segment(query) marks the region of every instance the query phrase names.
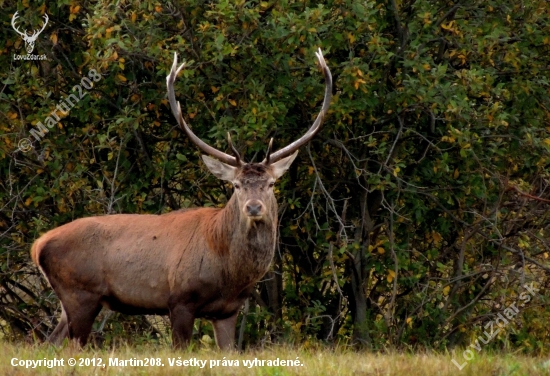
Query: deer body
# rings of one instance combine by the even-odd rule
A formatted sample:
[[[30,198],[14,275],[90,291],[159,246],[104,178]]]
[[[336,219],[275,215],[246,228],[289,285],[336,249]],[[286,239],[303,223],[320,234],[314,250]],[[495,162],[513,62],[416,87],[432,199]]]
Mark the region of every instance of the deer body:
[[[273,191],[274,183],[290,166],[296,157],[300,146],[309,140],[317,132],[330,101],[331,75],[319,51],[318,58],[324,70],[327,86],[323,108],[315,123],[302,138],[271,155],[271,142],[265,160],[260,163],[243,163],[231,143],[235,156],[230,156],[211,147],[196,137],[185,124],[173,91],[173,83],[177,74],[176,59],[167,80],[171,108],[183,129],[200,148],[217,159],[203,155],[203,161],[211,172],[220,179],[230,181],[236,189],[224,209],[202,208],[177,211],[161,215],[140,215],[120,214],[79,219],[48,232],[35,242],[31,251],[32,258],[61,300],[62,314],[58,325],[49,338],[55,344],[67,336],[85,344],[95,318],[103,306],[127,314],[169,314],[171,322],[174,346],[184,346],[191,340],[194,318],[204,317],[212,321],[218,346],[227,349],[233,347],[236,321],[239,309],[258,281],[268,270],[275,251],[277,232],[277,204]]]
[[[252,287],[267,271],[272,260],[275,246],[276,215],[271,224],[262,222],[247,226],[246,218],[236,230],[231,224],[240,212],[231,200],[224,209],[200,208],[160,215],[113,215],[80,219],[48,232],[35,243],[32,252],[33,259],[41,268],[61,300],[84,298],[80,304],[85,305],[86,311],[98,312],[102,306],[127,314],[170,314],[170,308],[179,305],[185,305],[195,319],[200,317],[223,319],[236,315]],[[63,286],[66,281],[71,281],[71,290],[66,292]]]

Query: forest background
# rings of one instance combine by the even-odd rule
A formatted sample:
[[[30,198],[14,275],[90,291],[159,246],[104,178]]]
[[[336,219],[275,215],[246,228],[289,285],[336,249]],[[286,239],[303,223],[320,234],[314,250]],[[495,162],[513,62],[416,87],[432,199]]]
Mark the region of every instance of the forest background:
[[[6,341],[42,339],[52,331],[60,312],[59,301],[30,260],[31,243],[46,231],[81,217],[117,213],[162,213],[194,206],[223,206],[233,189],[207,172],[196,148],[180,130],[167,105],[165,80],[175,52],[189,64],[176,82],[176,94],[196,135],[225,151],[227,131],[247,160],[261,160],[272,136],[277,150],[300,136],[309,127],[321,106],[324,84],[313,53],[321,47],[334,77],[334,98],[322,129],[276,186],[279,205],[279,244],[272,267],[244,307],[238,325],[240,348],[270,343],[343,343],[374,348],[449,348],[468,345],[486,330],[485,326],[521,298],[527,284],[540,290],[487,346],[539,353],[550,344],[550,311],[545,294],[549,285],[550,209],[550,9],[546,0],[521,0],[231,1],[9,1],[0,1],[0,335]],[[102,313],[94,328],[95,339],[108,345],[116,339],[163,341],[169,337],[162,318]],[[46,55],[46,60],[17,60],[13,55],[26,55],[25,44],[10,23],[17,10],[19,30],[39,30],[47,13],[49,22],[36,41],[33,54]],[[71,94],[79,95],[74,87],[80,84],[82,97],[51,128],[39,126]],[[196,321],[196,339],[212,337],[209,323]]]

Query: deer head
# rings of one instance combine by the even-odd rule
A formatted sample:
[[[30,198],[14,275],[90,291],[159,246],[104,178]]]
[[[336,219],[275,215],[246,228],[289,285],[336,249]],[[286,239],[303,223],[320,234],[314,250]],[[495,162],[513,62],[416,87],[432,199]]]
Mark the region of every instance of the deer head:
[[[290,166],[298,154],[298,149],[310,141],[320,129],[321,125],[326,114],[331,100],[332,86],[332,76],[323,56],[320,48],[316,54],[326,82],[325,94],[322,108],[314,123],[302,137],[283,148],[273,153],[271,151],[273,139],[269,143],[265,159],[259,163],[245,163],[232,143],[230,135],[228,133],[228,142],[234,156],[227,154],[210,146],[196,136],[191,130],[183,118],[179,101],[175,100],[174,83],[177,75],[184,68],[185,62],[177,68],[177,55],[175,52],[173,65],[167,78],[168,96],[171,109],[180,126],[191,140],[207,155],[203,155],[203,161],[211,172],[220,179],[232,182],[238,204],[244,217],[251,221],[261,221],[277,215],[276,210],[276,204],[273,192],[274,183]]]

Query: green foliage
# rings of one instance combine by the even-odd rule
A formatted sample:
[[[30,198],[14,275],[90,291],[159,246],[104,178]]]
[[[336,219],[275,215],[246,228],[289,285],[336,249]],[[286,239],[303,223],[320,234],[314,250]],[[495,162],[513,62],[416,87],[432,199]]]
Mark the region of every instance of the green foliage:
[[[430,0],[346,1],[138,1],[61,1],[3,2],[0,56],[2,62],[0,100],[0,302],[5,307],[0,324],[8,338],[47,334],[59,309],[55,298],[29,259],[31,243],[45,231],[80,217],[113,213],[161,213],[190,206],[223,206],[232,189],[203,169],[196,148],[177,128],[167,104],[165,80],[175,53],[188,64],[176,83],[176,94],[195,133],[212,145],[225,150],[228,131],[248,160],[260,160],[272,136],[278,149],[300,136],[314,120],[323,96],[323,84],[313,53],[321,46],[335,79],[334,97],[321,133],[307,146],[277,186],[280,209],[280,242],[271,277],[260,283],[245,317],[245,346],[271,341],[335,341],[364,343],[374,346],[468,346],[489,320],[519,298],[524,284],[535,280],[541,291],[489,345],[538,352],[548,345],[548,311],[544,290],[548,286],[550,123],[548,60],[550,41],[550,11],[546,1],[452,1]],[[24,44],[10,26],[13,12],[20,11],[23,25],[37,25],[46,11],[51,22],[37,40],[34,54],[47,54],[48,61],[13,60],[13,54],[24,54]],[[38,142],[31,134],[86,77],[94,83],[81,100]],[[115,322],[149,333],[142,321],[116,316]],[[35,148],[25,153],[17,150],[20,139],[29,137]]]

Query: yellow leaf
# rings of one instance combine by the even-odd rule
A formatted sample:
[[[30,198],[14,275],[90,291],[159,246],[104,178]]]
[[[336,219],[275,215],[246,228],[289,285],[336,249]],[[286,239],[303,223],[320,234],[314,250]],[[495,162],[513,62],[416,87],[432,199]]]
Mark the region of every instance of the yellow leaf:
[[[382,247],[377,247],[377,251],[379,254],[383,254],[385,253],[385,249]]]
[[[446,141],[450,143],[451,143],[455,142],[455,138],[450,136],[442,136],[441,141]]]
[[[24,204],[26,205],[24,206],[29,206],[32,201],[32,197],[31,197],[27,198],[27,199]]]
[[[57,44],[58,36],[57,38],[57,33],[55,32],[51,34],[50,39],[54,45]]]
[[[409,326],[410,327],[412,327],[412,319],[411,317],[407,317],[406,322]]]
[[[229,103],[233,106],[237,106],[237,104],[235,100],[231,99],[230,98]]]
[[[548,138],[542,141],[547,145],[550,146],[550,138]]]
[[[387,280],[390,284],[392,282],[395,277],[395,271],[393,270],[388,270]]]
[[[356,90],[358,89],[361,84],[365,84],[367,82],[362,79],[358,79],[354,82],[354,86]]]
[[[219,88],[213,87],[215,86],[211,86],[211,89],[213,93],[215,93],[219,91]]]
[[[443,288],[443,293],[446,297],[449,293],[450,291],[450,286],[449,285]]]
[[[456,179],[459,177],[459,173],[458,169],[455,169],[453,176],[455,180]]]
[[[128,79],[124,76],[120,74],[119,73],[116,77],[121,81],[126,82],[127,80]]]
[[[442,23],[441,25],[441,29],[442,28],[446,30],[451,30],[455,22],[454,20],[452,21],[447,24]]]
[[[442,239],[442,236],[437,232],[433,231],[431,235],[432,238],[435,243],[439,243]]]
[[[311,166],[309,166],[308,169],[308,175],[312,175],[314,171],[314,168]]]
[[[396,167],[393,172],[394,176],[397,177],[397,176],[400,171],[400,167]]]
[[[132,24],[133,22],[134,24],[137,18],[137,16],[136,12],[132,12],[131,17]]]

